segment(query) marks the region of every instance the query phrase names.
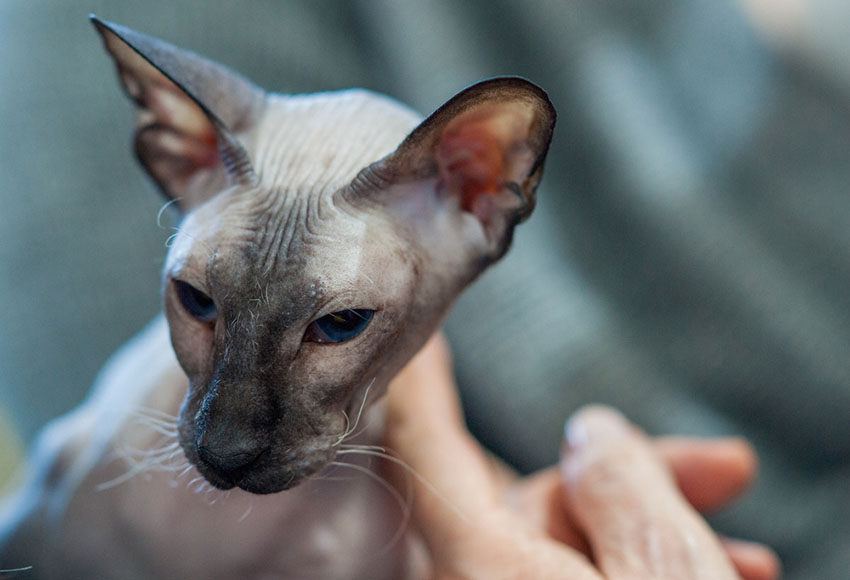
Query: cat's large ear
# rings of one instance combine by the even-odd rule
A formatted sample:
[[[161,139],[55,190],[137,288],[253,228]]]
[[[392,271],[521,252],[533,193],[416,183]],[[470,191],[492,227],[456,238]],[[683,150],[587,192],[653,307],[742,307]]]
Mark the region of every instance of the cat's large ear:
[[[481,223],[494,259],[498,257],[508,248],[515,225],[527,218],[535,206],[537,189],[556,120],[556,113],[546,93],[530,81],[516,77],[500,77],[483,81],[465,89],[443,105],[412,131],[395,152],[365,169],[360,178],[385,191],[395,189],[391,185],[418,182],[428,183],[438,196],[477,217]]]
[[[256,179],[248,155],[234,135],[250,128],[261,115],[265,101],[264,91],[226,67],[157,39],[116,24],[101,20],[92,15],[91,20],[102,37],[105,47],[114,59],[124,88],[138,108],[135,149],[139,161],[166,196],[177,200],[183,210],[188,210],[213,192],[210,188],[190,187],[192,183],[202,181],[210,185],[224,181],[250,183]]]

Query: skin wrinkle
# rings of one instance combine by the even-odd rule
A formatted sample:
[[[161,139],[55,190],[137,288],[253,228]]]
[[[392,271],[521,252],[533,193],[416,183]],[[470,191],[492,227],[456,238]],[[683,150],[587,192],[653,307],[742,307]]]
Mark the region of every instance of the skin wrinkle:
[[[384,99],[363,99],[364,92],[354,90],[305,98],[301,96],[283,97],[270,95],[269,104],[257,138],[257,147],[254,161],[257,172],[266,186],[279,186],[285,183],[298,189],[301,194],[315,194],[336,191],[350,182],[361,168],[391,152],[420,117],[405,107]],[[293,133],[303,136],[296,148],[290,145]],[[314,163],[316,159],[327,159],[323,164]]]
[[[306,233],[313,237],[315,242],[321,242],[322,239],[329,236],[321,232],[321,226],[328,221],[322,217],[321,206],[324,205],[324,199],[328,198],[333,199],[334,195],[319,194],[321,195],[310,196],[306,199],[304,216],[304,225]]]
[[[265,248],[260,248],[262,256],[259,261],[260,265],[265,264],[264,271],[281,271],[280,265],[281,261],[286,262],[290,256],[294,255],[292,248],[297,239],[299,222],[298,217],[302,200],[300,196],[295,196],[291,199],[287,198],[284,203],[275,213],[274,217],[269,219],[269,223],[275,223],[274,230],[273,243]]]
[[[225,490],[237,485],[249,493],[274,493],[295,484],[332,462],[347,421],[341,410],[361,404],[357,393],[375,400],[385,392],[387,384],[435,330],[458,293],[484,263],[478,255],[489,251],[475,217],[458,215],[458,203],[428,199],[424,212],[399,215],[390,195],[426,196],[431,183],[411,180],[434,148],[409,145],[393,165],[395,186],[355,191],[348,186],[362,168],[391,153],[419,121],[419,116],[388,99],[362,91],[290,97],[270,95],[256,126],[244,128],[244,141],[258,178],[257,187],[235,186],[208,190],[209,180],[193,179],[182,210],[189,213],[166,261],[169,274],[184,260],[191,275],[205,280],[219,317],[211,326],[193,319],[169,286],[166,310],[176,357],[170,364],[188,375],[189,390],[179,411],[178,440],[187,458],[210,483]],[[273,546],[278,563],[306,552],[322,562],[337,555],[311,550],[292,529],[332,527],[336,504],[376,506],[359,490],[340,489],[310,497],[312,480],[272,502],[256,501],[270,511],[252,522],[261,530],[231,560],[207,546],[191,553],[209,562],[206,577],[233,577],[233,567],[256,558],[258,545]],[[336,346],[302,342],[304,327],[318,314],[345,307],[379,309],[364,333]],[[491,91],[512,87],[518,94],[533,93],[530,83],[514,79],[490,81],[463,93],[438,115],[440,122],[456,108],[467,110]],[[122,504],[149,523],[156,537],[174,538],[174,533],[145,512],[147,498]],[[203,533],[228,539],[228,526],[206,513],[198,518]],[[177,542],[167,542],[157,553],[162,562],[183,562]],[[417,133],[425,145],[440,137],[439,123],[421,124]],[[108,515],[108,503],[86,495],[78,505],[93,501],[96,513]],[[368,539],[361,550],[348,548],[355,562],[374,551]],[[249,465],[231,461],[248,453],[252,459]],[[301,512],[297,521],[289,520],[285,508]],[[379,518],[360,524],[379,528]],[[233,547],[226,542],[212,541],[209,546]],[[346,577],[375,578],[379,575],[357,574]],[[293,522],[289,529],[268,524]],[[170,505],[166,510],[171,516],[180,506]],[[376,431],[365,441],[377,442]],[[107,573],[79,577],[111,577]],[[218,465],[215,457],[231,459]],[[553,110],[546,121],[554,123]]]
[[[282,233],[280,228],[272,227],[272,224],[276,217],[276,212],[272,211],[270,207],[264,207],[260,210],[260,206],[270,206],[270,203],[262,203],[257,206],[259,213],[255,214],[254,222],[256,230],[256,244],[259,249],[268,246],[274,246]],[[259,261],[264,264],[263,273],[266,274],[273,268],[274,262],[267,259]],[[285,191],[277,194],[284,197],[283,203],[286,203]],[[271,196],[266,197],[271,198]]]

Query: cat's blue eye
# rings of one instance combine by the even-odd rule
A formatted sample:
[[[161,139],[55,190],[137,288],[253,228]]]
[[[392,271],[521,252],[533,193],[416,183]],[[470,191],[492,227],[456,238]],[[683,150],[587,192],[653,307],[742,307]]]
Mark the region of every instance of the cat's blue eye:
[[[308,327],[304,337],[304,342],[331,343],[341,343],[352,339],[358,335],[366,328],[373,317],[375,311],[366,309],[350,309],[332,313],[313,321]]]
[[[211,297],[196,288],[190,284],[179,280],[174,280],[174,284],[177,296],[185,310],[192,316],[202,322],[211,322],[216,319],[217,313],[216,305]]]

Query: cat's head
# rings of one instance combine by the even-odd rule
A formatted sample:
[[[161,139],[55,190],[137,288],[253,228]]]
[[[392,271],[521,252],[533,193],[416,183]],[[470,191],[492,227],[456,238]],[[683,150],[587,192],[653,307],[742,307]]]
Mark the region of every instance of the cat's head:
[[[179,418],[179,439],[187,457],[212,484],[224,489],[236,486],[255,493],[272,493],[292,486],[330,463],[357,414],[383,393],[389,380],[427,340],[463,288],[507,250],[515,225],[530,214],[556,117],[545,92],[523,78],[497,78],[464,89],[422,122],[412,111],[385,97],[360,90],[295,96],[269,94],[222,66],[148,36],[92,18],[139,113],[135,141],[137,157],[161,190],[176,203],[184,217],[168,251],[164,276],[165,308],[177,357],[191,382]]]

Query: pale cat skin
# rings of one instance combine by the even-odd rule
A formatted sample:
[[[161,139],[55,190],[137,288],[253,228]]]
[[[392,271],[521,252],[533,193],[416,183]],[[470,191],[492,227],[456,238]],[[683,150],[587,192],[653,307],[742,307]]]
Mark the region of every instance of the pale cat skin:
[[[156,320],[108,364],[85,403],[46,428],[37,445],[29,478],[7,505],[0,527],[4,545],[0,568],[34,565],[30,578],[253,578],[392,579],[421,577],[424,560],[411,551],[413,534],[395,539],[403,523],[399,504],[366,470],[328,465],[336,460],[374,470],[367,457],[345,452],[353,444],[379,444],[382,434],[380,398],[390,380],[435,331],[459,292],[508,249],[514,226],[531,212],[556,116],[545,92],[524,79],[502,78],[481,82],[455,96],[427,119],[388,98],[363,90],[296,96],[269,94],[222,66],[132,30],[92,18],[139,113],[135,150],[143,166],[184,217],[169,249],[164,270],[165,318]],[[327,316],[350,309],[373,314],[363,328],[337,342],[337,320]],[[162,464],[135,474],[126,451],[159,449]],[[138,409],[146,409],[147,425],[136,420]],[[349,437],[358,416],[360,430]]]

